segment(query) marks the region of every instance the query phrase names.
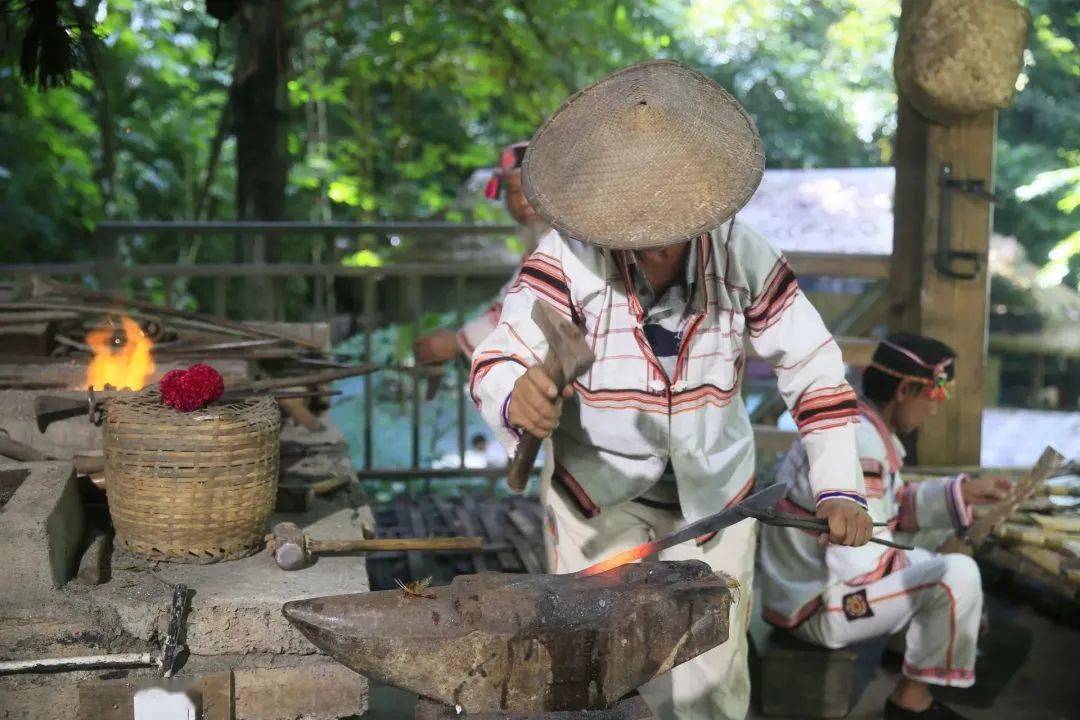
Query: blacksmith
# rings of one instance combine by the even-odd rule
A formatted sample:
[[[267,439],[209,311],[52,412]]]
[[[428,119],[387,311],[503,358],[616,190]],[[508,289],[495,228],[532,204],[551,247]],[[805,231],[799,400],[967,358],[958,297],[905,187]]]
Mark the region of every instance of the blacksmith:
[[[543,237],[504,301],[500,323],[474,353],[471,391],[484,417],[510,453],[523,433],[554,438],[554,481],[542,491],[552,572],[572,572],[738,502],[754,485],[754,440],[739,388],[749,342],[773,367],[810,451],[815,513],[829,520],[831,541],[858,546],[871,534],[855,448],[856,397],[844,379],[840,350],[799,288],[784,257],[733,217],[755,191],[764,168],[761,144],[752,120],[730,95],[706,76],[668,60],[626,68],[571,97],[536,134],[523,163],[525,191],[531,205],[556,229]],[[756,528],[745,521],[719,534],[667,550],[660,559],[701,559],[740,582],[740,601],[732,610],[729,641],[640,688],[656,718],[743,718],[749,701],[745,629],[750,608]],[[548,348],[543,334],[530,318],[533,304],[547,302],[583,328],[597,361],[559,397],[539,365]]]
[[[858,548],[821,547],[816,539],[796,530],[768,526],[762,530],[761,564],[765,619],[812,643],[831,648],[906,630],[906,648],[901,679],[887,703],[884,716],[889,720],[961,718],[957,713],[933,700],[928,685],[967,687],[973,683],[977,632],[980,624],[982,597],[979,568],[967,555],[897,550],[872,543]],[[964,529],[972,523],[971,505],[999,501],[1011,487],[1006,479],[951,476],[909,484],[900,475],[905,450],[897,435],[915,430],[946,399],[955,368],[955,353],[940,340],[901,333],[881,343],[863,377],[862,421],[855,432],[871,517],[876,522],[889,523],[874,534],[890,540],[894,531],[910,533],[931,528]],[[782,510],[809,515],[814,493],[806,443],[798,441],[783,461],[777,477],[793,486]]]
[[[527,140],[509,145],[501,151],[498,165],[485,188],[485,196],[492,201],[505,197],[506,210],[521,228],[521,237],[524,247],[524,260],[536,247],[539,239],[549,228],[546,222],[535,212],[526,199],[522,189],[521,164],[528,145]],[[461,352],[466,358],[470,357],[476,345],[492,331],[497,323],[505,295],[517,280],[516,272],[501,289],[484,312],[469,321],[459,330],[440,329],[418,338],[414,347],[417,361],[423,364],[439,364],[454,359]]]

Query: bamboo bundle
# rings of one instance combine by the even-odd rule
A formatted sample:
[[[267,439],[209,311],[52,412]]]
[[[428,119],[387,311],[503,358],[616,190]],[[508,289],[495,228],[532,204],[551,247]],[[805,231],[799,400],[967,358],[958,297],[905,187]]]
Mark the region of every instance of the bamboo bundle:
[[[1075,578],[1077,572],[1080,568],[1080,561],[1061,554],[1049,549],[1025,544],[1020,544],[1015,549],[1015,553],[1055,576],[1072,582],[1071,578]]]
[[[1051,447],[1047,447],[1029,472],[1020,479],[1004,499],[992,507],[989,512],[976,519],[965,537],[953,536],[939,547],[939,552],[971,554],[973,548],[977,548],[991,536],[995,528],[1001,525],[1022,505],[1044,486],[1045,481],[1053,475],[1058,468],[1065,464],[1065,458]]]
[[[1080,557],[1080,536],[1061,532],[1047,531],[1038,528],[1007,523],[995,530],[995,536],[1007,541],[1046,548],[1067,553],[1074,557]]]
[[[1036,514],[1031,516],[1038,525],[1047,530],[1069,533],[1080,533],[1080,515],[1071,514],[1065,515],[1040,515]]]

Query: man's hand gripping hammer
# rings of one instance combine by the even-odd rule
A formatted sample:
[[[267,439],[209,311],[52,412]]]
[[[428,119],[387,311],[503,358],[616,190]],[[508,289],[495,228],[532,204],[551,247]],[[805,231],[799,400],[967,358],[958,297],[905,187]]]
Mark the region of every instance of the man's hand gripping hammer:
[[[548,352],[542,364],[543,371],[554,384],[559,393],[594,362],[594,356],[586,341],[581,329],[563,317],[554,307],[543,301],[538,301],[534,304],[531,316],[547,340]],[[515,492],[523,492],[526,486],[542,441],[533,435],[526,433],[519,442],[508,472],[508,486]]]

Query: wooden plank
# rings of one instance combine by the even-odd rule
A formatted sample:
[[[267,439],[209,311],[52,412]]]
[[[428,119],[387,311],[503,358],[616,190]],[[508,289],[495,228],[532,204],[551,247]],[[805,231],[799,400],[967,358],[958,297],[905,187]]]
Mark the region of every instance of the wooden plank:
[[[231,671],[202,676],[200,683],[202,698],[202,720],[233,720],[233,677]]]
[[[993,207],[985,201],[957,192],[951,192],[951,248],[975,253],[982,259],[975,279],[957,279],[942,275],[934,265],[938,245],[940,172],[943,163],[952,164],[955,179],[981,179],[991,184],[994,174],[994,144],[997,114],[991,111],[949,126],[933,125],[920,116],[904,98],[900,98],[895,159],[897,173],[894,220],[894,246],[890,279],[890,329],[931,335],[948,343],[958,352],[955,398],[924,424],[910,453],[912,460],[927,464],[971,464],[979,461],[987,342],[987,308],[990,281],[986,263]]]
[[[890,274],[890,256],[870,254],[802,252],[795,251],[784,253],[796,275],[835,277],[850,277],[868,279],[887,279]]]

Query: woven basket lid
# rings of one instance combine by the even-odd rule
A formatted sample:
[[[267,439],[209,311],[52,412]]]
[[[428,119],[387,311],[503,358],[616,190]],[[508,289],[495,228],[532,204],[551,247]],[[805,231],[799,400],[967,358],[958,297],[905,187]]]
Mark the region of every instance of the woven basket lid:
[[[572,95],[534,135],[522,165],[525,195],[536,211],[564,235],[588,243],[619,249],[653,248],[684,241],[724,224],[751,198],[763,175],[764,155],[755,124],[735,98],[710,78],[672,60],[650,61],[623,69]]]

